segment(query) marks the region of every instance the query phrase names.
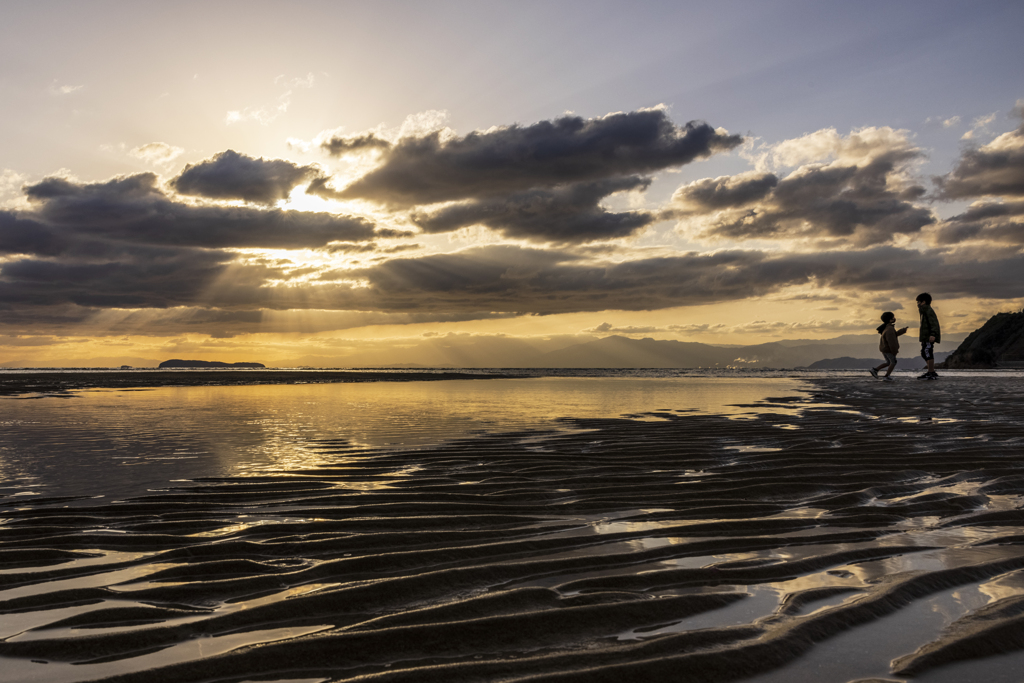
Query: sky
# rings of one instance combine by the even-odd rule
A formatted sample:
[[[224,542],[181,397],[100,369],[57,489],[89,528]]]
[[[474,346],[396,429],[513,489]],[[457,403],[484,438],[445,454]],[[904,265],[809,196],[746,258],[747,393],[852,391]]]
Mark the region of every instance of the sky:
[[[931,292],[947,340],[962,339],[995,313],[1024,308],[1024,3],[916,1],[530,2],[39,2],[0,2],[0,350],[0,366],[146,365],[173,358],[327,367],[434,362],[499,366],[508,348],[549,351],[615,334],[725,345],[871,333],[886,309],[916,329],[916,294]]]

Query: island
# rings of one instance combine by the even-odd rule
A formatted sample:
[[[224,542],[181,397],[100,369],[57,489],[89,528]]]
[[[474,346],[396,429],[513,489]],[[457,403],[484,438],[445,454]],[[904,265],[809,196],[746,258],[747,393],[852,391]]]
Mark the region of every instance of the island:
[[[243,368],[247,369],[262,368],[267,367],[260,363],[244,362],[228,363],[217,361],[187,360],[172,359],[160,363],[158,367],[161,369],[180,368]]]

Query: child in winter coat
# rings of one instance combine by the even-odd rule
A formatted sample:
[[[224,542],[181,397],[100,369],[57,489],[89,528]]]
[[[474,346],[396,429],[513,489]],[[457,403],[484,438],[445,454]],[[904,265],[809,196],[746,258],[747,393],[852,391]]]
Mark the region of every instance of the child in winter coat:
[[[883,379],[892,382],[891,374],[897,363],[897,356],[900,346],[898,337],[906,333],[908,329],[907,327],[896,330],[894,325],[896,318],[893,313],[887,311],[882,314],[881,319],[883,324],[876,328],[881,336],[879,349],[887,361],[869,370],[872,376],[878,379],[878,370],[888,367]]]

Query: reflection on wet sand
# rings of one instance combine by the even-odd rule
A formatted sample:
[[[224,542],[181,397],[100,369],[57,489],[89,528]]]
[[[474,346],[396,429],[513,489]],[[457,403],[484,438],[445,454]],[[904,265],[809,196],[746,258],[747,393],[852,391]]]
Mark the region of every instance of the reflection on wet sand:
[[[414,449],[360,448],[321,441],[316,463],[248,477],[209,478],[140,497],[70,508],[68,498],[39,496],[6,498],[0,535],[0,665],[10,681],[180,681],[311,680],[324,681],[794,681],[1010,681],[1024,659],[1024,480],[1019,383],[996,378],[966,378],[919,386],[838,379],[815,382],[810,395],[762,402],[741,420],[715,414],[659,411],[655,419],[577,418],[560,431],[478,434]]]
[[[755,402],[767,396],[797,395],[804,382],[795,379],[725,378],[534,377],[517,379],[457,380],[237,386],[172,386],[133,391],[98,389],[76,392],[71,398],[0,398],[0,495],[100,495],[113,499],[165,488],[167,481],[200,477],[234,476],[318,466],[323,460],[337,467],[347,449],[357,453],[354,466],[363,467],[361,452],[371,448],[418,448],[487,432],[542,428],[561,429],[572,427],[558,418],[616,417],[665,404],[723,414],[752,412],[730,404]],[[387,471],[396,478],[414,475],[418,465],[412,460],[404,469]],[[352,487],[385,487],[384,479],[348,484]]]

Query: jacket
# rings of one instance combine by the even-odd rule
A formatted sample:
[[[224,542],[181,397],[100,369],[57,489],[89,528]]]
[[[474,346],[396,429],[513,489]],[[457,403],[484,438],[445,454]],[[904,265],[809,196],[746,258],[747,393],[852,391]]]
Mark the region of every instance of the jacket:
[[[890,323],[885,325],[884,329],[881,333],[881,337],[879,347],[879,351],[883,353],[889,353],[893,355],[897,355],[899,351],[900,346],[898,338],[900,334],[895,328],[893,324]]]
[[[941,341],[939,322],[937,316],[929,304],[920,308],[920,322],[919,341],[923,342],[927,342],[930,336],[935,336],[935,344]]]

